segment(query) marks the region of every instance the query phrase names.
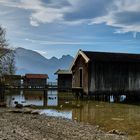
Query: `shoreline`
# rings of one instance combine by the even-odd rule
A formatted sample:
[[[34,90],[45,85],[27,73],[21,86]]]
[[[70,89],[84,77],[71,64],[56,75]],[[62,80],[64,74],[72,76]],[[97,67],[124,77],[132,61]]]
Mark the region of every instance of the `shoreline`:
[[[91,124],[86,124],[59,117],[52,117],[45,115],[40,115],[34,110],[33,109],[34,113],[31,113],[29,108],[24,110],[27,110],[23,112],[14,112],[15,108],[0,108],[0,129],[1,127],[0,134],[0,139],[13,140],[59,140],[57,139],[64,140],[86,140],[84,139],[91,140],[132,140],[125,134],[115,134],[116,132],[117,131],[113,130],[108,133],[105,132],[100,129],[99,126],[89,125]]]

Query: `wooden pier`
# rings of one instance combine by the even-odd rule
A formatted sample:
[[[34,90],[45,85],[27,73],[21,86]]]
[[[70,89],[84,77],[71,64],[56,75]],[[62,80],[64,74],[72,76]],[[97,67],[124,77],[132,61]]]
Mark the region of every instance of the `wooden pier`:
[[[41,90],[39,91],[46,90],[55,90],[56,89],[57,91],[57,85],[55,85],[51,84],[50,86],[50,84],[48,85],[43,86],[45,85],[40,86],[42,85],[38,86],[34,86],[26,85],[5,85],[4,89],[7,90],[11,90],[9,89],[14,90],[34,90],[32,91],[37,90]]]

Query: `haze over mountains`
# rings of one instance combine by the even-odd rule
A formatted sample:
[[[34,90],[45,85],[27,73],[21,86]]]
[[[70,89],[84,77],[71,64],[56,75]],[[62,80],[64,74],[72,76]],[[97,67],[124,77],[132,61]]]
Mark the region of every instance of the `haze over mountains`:
[[[59,69],[68,69],[70,66],[73,60],[73,57],[69,55],[64,55],[59,59],[55,57],[53,57],[50,59],[45,58],[45,57],[38,53],[34,51],[25,49],[23,48],[18,48],[15,50],[15,54],[16,70],[16,74],[25,75],[23,74],[29,73],[33,73],[48,74],[49,76],[49,81],[54,81],[56,80],[56,76],[53,74]]]

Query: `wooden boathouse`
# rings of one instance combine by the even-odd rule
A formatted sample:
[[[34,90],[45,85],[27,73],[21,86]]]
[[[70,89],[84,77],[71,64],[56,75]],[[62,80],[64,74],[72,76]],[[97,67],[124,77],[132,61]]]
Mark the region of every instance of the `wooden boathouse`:
[[[28,87],[29,89],[29,87],[32,88],[45,88],[45,87],[47,84],[48,75],[46,74],[25,74],[25,76],[23,82],[24,87]]]
[[[103,94],[117,94],[124,95],[129,94],[140,93],[140,54],[136,54],[118,53],[97,52],[85,51],[79,50],[73,62],[71,67],[72,75],[72,88],[77,88],[81,89],[82,87],[83,92],[88,95]]]
[[[69,70],[59,70],[61,69],[58,70],[54,73],[58,75],[57,83],[58,85],[58,90],[61,91],[67,91],[72,89],[72,72]]]
[[[5,86],[13,87],[17,87],[17,88],[21,86],[21,84],[22,76],[20,75],[4,75],[2,76]]]

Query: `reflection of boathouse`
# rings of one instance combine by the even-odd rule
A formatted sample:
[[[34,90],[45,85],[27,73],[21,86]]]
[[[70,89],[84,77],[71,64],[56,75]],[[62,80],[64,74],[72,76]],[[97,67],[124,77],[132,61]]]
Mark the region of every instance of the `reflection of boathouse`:
[[[47,84],[48,75],[46,74],[26,74],[24,78],[24,84],[26,87],[37,88],[45,88],[45,87]]]
[[[72,72],[68,70],[61,70],[59,69],[55,74],[59,75],[58,76],[58,90],[60,91],[64,91],[71,90],[72,86]]]
[[[72,87],[75,88],[82,88],[84,92],[84,93],[88,94],[89,93],[98,93],[96,94],[103,93],[122,93],[135,92],[135,93],[140,91],[140,55],[136,54],[115,53],[96,52],[84,51],[80,50],[77,54],[71,67],[72,75]]]

